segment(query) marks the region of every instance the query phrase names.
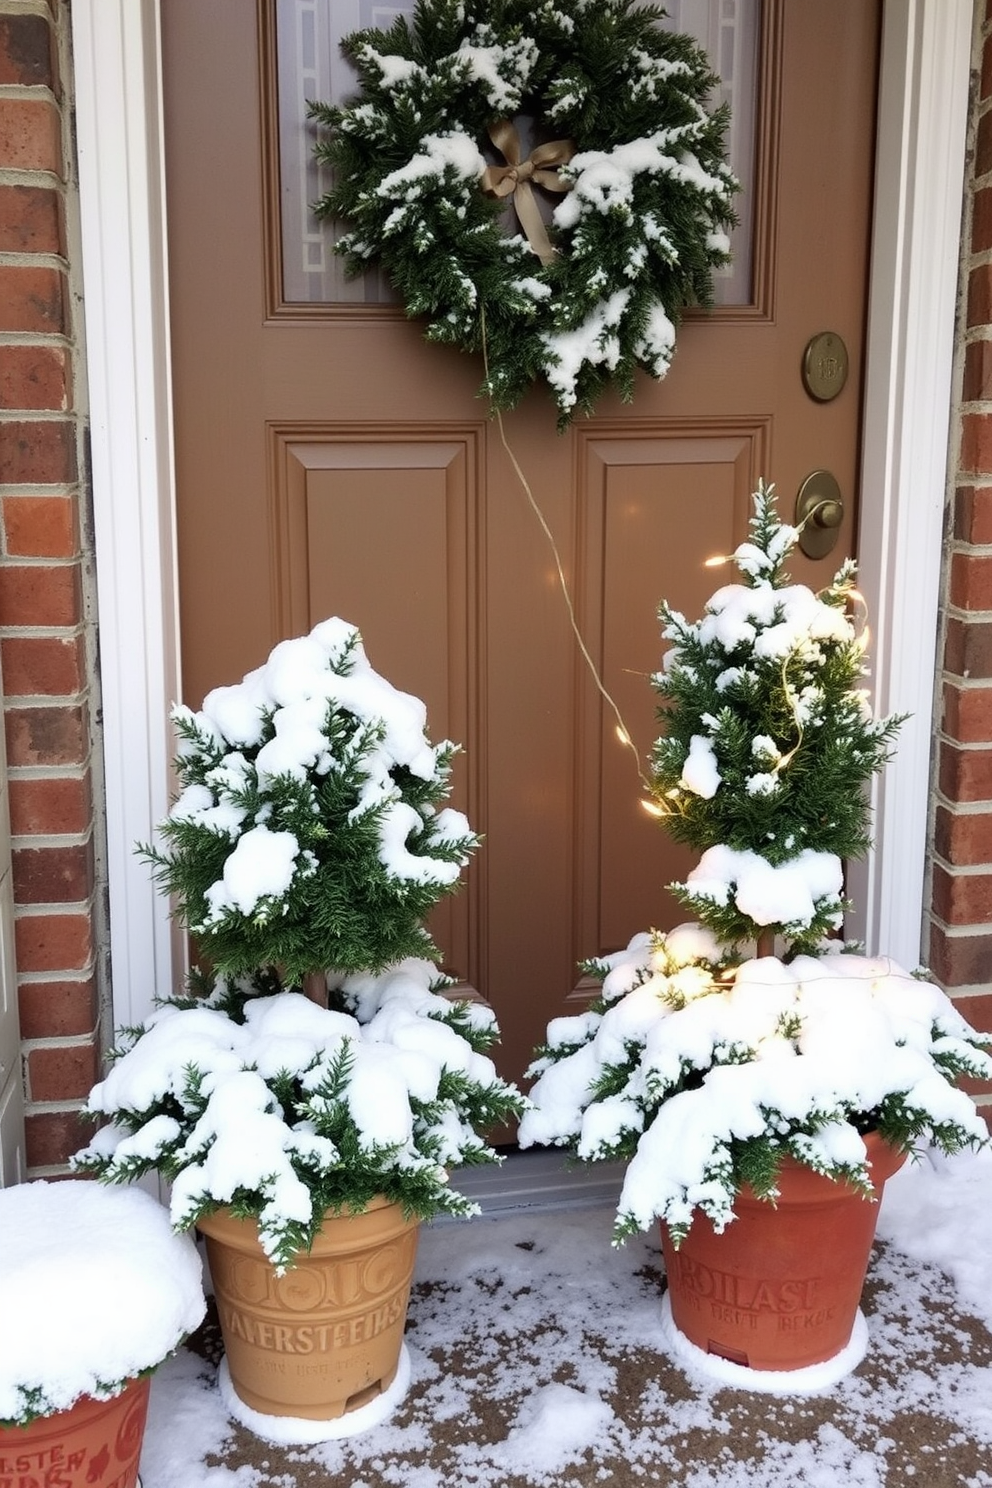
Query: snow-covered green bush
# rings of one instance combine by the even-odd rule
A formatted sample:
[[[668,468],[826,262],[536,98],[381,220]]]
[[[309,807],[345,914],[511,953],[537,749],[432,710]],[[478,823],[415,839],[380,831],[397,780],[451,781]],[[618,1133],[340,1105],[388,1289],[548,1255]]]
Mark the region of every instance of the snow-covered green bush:
[[[453,743],[432,746],[425,733],[426,709],[419,699],[398,691],[371,668],[355,626],[331,618],[304,636],[277,644],[266,662],[236,685],[213,689],[198,712],[179,706],[172,712],[180,743],[176,769],[181,791],[160,831],[164,844],[144,849],[161,888],[175,898],[179,914],[214,969],[237,975],[275,968],[285,986],[314,970],[373,971],[409,956],[435,954],[422,920],[440,898],[456,889],[461,870],[478,841],[461,812],[438,808],[448,793]]]
[[[498,1160],[480,1133],[518,1114],[523,1104],[518,1092],[500,1079],[485,1051],[498,1035],[493,1015],[484,1005],[452,1001],[440,993],[446,981],[429,961],[408,959],[378,976],[350,975],[331,991],[332,1008],[323,1008],[297,992],[273,991],[264,979],[218,980],[206,999],[167,1002],[124,1038],[108,1076],[90,1092],[88,1111],[112,1120],[75,1159],[75,1168],[113,1182],[129,1182],[154,1169],[172,1185],[170,1216],[180,1231],[221,1205],[258,1220],[262,1246],[281,1269],[311,1243],[325,1211],[358,1210],[379,1193],[425,1219],[441,1212],[463,1217],[476,1211],[472,1203],[448,1185],[448,1168]]]
[[[721,1230],[733,1217],[733,1199],[744,1184],[772,1199],[780,1161],[788,1155],[816,1172],[869,1189],[864,1134],[873,1129],[902,1151],[926,1141],[947,1152],[988,1141],[987,1129],[957,1082],[959,1076],[992,1077],[991,1037],[973,1032],[940,988],[883,957],[868,958],[824,934],[843,923],[843,858],[864,853],[870,841],[867,783],[887,757],[899,719],[874,720],[864,688],[864,629],[849,611],[855,600],[853,564],[847,564],[821,594],[788,582],[783,566],[799,534],[778,520],[771,488],[760,485],[749,539],[733,555],[744,581],[718,589],[694,624],[662,604],[663,635],[674,643],[656,680],[663,731],[654,752],[654,798],[672,835],[702,851],[701,861],[672,892],[699,917],[667,934],[643,933],[624,950],[586,968],[602,980],[602,993],[585,1014],[553,1020],[530,1073],[535,1079],[519,1142],[569,1146],[581,1159],[629,1158],[617,1225],[619,1239],[661,1217],[678,1243],[699,1209]]]

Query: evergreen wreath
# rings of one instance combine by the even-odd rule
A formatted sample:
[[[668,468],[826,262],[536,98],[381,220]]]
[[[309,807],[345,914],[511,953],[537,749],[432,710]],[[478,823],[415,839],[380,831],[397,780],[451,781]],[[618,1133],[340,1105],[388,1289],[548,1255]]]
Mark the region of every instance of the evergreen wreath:
[[[378,261],[412,317],[425,317],[427,339],[485,353],[486,373],[481,389],[495,409],[511,409],[538,377],[548,380],[563,429],[578,410],[590,412],[599,393],[612,382],[629,402],[638,366],[658,379],[669,369],[682,308],[712,299],[712,269],[727,262],[736,182],[722,155],[728,110],[706,106],[714,78],[707,57],[691,37],[661,30],[662,8],[619,0],[418,0],[412,22],[399,17],[388,31],[365,28],[341,44],[358,72],[362,94],[344,108],[311,102],[309,115],[329,131],[316,143],[316,158],[332,165],[335,184],[313,207],[319,217],[346,218],[351,228],[335,246],[356,274]],[[556,193],[552,223],[544,226],[530,183]],[[513,120],[522,115],[533,121],[536,146],[527,159]],[[510,197],[525,232],[508,235],[503,224],[504,203]]]

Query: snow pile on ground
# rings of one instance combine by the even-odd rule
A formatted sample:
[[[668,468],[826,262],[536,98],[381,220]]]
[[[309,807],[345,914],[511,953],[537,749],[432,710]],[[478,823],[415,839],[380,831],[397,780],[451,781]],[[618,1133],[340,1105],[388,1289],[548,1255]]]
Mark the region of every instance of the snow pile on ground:
[[[798,1400],[751,1396],[675,1366],[666,1355],[661,1319],[660,1260],[655,1237],[636,1237],[621,1252],[610,1248],[611,1213],[603,1208],[527,1214],[424,1229],[407,1336],[414,1371],[410,1395],[391,1421],[352,1441],[286,1452],[236,1432],[223,1411],[212,1366],[183,1352],[156,1376],[142,1468],[143,1488],[444,1488],[453,1483],[472,1488],[576,1488],[593,1483],[657,1483],[676,1488],[883,1488],[905,1481],[990,1488],[992,1441],[992,1336],[979,1320],[992,1324],[992,1155],[909,1163],[887,1186],[878,1229],[886,1243],[875,1254],[864,1305],[870,1332],[869,1354],[856,1373],[822,1396]]]

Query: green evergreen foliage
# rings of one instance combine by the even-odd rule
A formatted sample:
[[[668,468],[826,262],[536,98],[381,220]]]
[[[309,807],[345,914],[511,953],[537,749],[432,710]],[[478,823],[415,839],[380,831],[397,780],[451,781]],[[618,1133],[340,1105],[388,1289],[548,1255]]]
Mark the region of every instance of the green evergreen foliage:
[[[727,110],[707,108],[714,79],[706,55],[689,37],[658,29],[659,7],[622,0],[419,0],[412,21],[356,32],[343,43],[362,85],[357,100],[343,107],[311,102],[310,113],[322,129],[315,155],[333,169],[333,186],[313,207],[319,217],[345,220],[349,228],[335,246],[356,274],[379,262],[412,317],[424,318],[427,339],[487,353],[488,375],[482,389],[495,408],[511,408],[541,375],[550,382],[563,427],[578,410],[589,412],[602,389],[611,383],[629,401],[637,367],[663,376],[682,308],[711,301],[713,268],[727,261],[725,229],[734,221],[731,202],[737,186],[723,159]],[[579,157],[560,169],[574,196],[568,214],[550,233],[556,255],[544,265],[515,228],[507,235],[502,206],[480,190],[479,150],[501,163],[488,144],[488,126],[521,114],[536,121],[536,142],[571,139]],[[577,336],[591,342],[576,371],[560,339]],[[604,168],[626,178],[594,179]],[[455,152],[435,146],[437,140],[458,143]],[[659,312],[668,328],[658,335]]]
[[[357,631],[352,630],[348,644],[328,658],[329,696],[323,706],[322,746],[306,762],[274,775],[259,769],[259,756],[286,737],[282,727],[289,709],[262,707],[257,732],[249,741],[227,738],[210,716],[180,708],[173,713],[180,745],[175,767],[181,795],[160,828],[162,845],[140,847],[161,889],[173,898],[178,915],[213,968],[233,976],[275,974],[283,985],[299,984],[311,971],[376,971],[404,958],[437,955],[422,922],[440,898],[457,888],[458,872],[480,840],[463,820],[454,834],[439,829],[438,809],[448,796],[454,745],[446,742],[436,749],[433,767],[422,776],[396,760],[388,761],[388,784],[370,794],[369,786],[382,772],[386,721],[359,715],[335,694],[333,678],[352,679],[361,656]],[[223,889],[235,848],[258,827],[268,834],[290,835],[297,847],[291,880],[245,907]],[[389,819],[399,806],[413,824],[403,845],[419,862],[407,873],[396,872],[382,846]]]
[[[755,495],[750,538],[734,555],[742,582],[717,590],[700,621],[690,622],[664,602],[660,610],[664,636],[674,644],[653,684],[661,698],[658,716],[664,730],[653,751],[653,797],[672,837],[704,852],[719,845],[757,855],[774,867],[792,863],[803,853],[830,854],[839,859],[863,856],[870,843],[870,809],[866,786],[888,759],[902,716],[873,719],[864,689],[866,632],[851,612],[856,603],[855,566],[848,561],[819,595],[791,583],[784,566],[799,534],[778,519],[773,488],[762,484]],[[750,917],[731,897],[725,903],[698,896],[690,883],[671,886],[677,897],[727,945],[751,940],[770,924]],[[770,922],[798,950],[812,949],[837,924],[842,903],[835,895],[822,895],[815,915],[799,922]],[[693,774],[692,751],[703,760],[702,777]]]

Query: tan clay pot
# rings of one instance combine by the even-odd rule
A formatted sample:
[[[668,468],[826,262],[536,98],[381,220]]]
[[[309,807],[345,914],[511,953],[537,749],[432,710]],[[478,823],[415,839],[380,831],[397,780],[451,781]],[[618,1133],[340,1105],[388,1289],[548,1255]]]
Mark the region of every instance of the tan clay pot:
[[[197,1227],[204,1233],[230,1376],[235,1393],[252,1410],[268,1415],[328,1421],[367,1404],[390,1386],[398,1369],[418,1237],[419,1220],[404,1218],[402,1207],[379,1197],[360,1214],[327,1215],[309,1253],[300,1252],[291,1268],[280,1278],[259,1244],[256,1221],[234,1218],[226,1208],[200,1220]]]

